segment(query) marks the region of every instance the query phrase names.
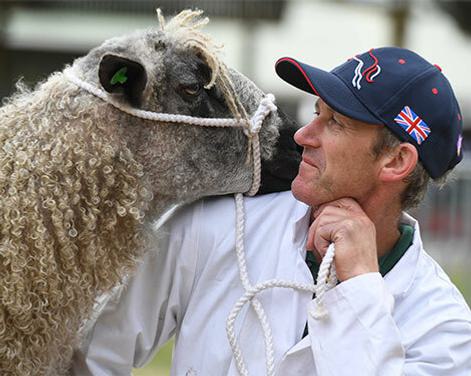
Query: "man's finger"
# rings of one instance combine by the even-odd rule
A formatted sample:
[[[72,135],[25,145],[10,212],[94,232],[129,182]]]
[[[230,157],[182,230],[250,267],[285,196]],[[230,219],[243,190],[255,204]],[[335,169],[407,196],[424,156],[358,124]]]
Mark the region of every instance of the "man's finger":
[[[361,207],[356,200],[353,199],[348,197],[344,197],[336,200],[325,203],[319,206],[314,212],[314,217],[318,217],[326,207],[335,207],[357,212],[359,211],[363,211]]]

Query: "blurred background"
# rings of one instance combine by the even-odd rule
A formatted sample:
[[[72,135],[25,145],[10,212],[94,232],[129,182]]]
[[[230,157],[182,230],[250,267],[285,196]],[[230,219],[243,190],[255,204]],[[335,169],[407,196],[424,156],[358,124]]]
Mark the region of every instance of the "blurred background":
[[[14,89],[15,82],[22,78],[28,85],[33,85],[108,38],[140,28],[156,26],[155,8],[160,7],[168,17],[188,7],[202,9],[212,19],[206,30],[224,45],[224,56],[227,64],[239,70],[252,79],[265,91],[274,93],[279,106],[303,124],[309,121],[313,114],[313,100],[289,87],[275,76],[273,66],[277,58],[288,55],[324,69],[330,69],[351,56],[374,47],[394,45],[413,49],[430,61],[439,65],[454,87],[464,116],[464,161],[459,165],[447,186],[441,189],[431,187],[422,206],[412,213],[420,221],[426,248],[443,266],[471,305],[471,158],[468,153],[471,146],[471,82],[469,75],[471,62],[471,1],[410,0],[188,0],[43,0],[0,0],[0,98],[8,96]],[[168,375],[172,344],[169,343],[146,368],[133,372],[137,376]]]

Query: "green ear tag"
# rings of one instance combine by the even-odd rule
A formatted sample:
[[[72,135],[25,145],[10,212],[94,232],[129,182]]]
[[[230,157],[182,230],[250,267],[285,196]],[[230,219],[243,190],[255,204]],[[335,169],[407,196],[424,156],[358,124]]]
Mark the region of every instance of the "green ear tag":
[[[113,76],[110,82],[112,84],[110,85],[115,85],[119,83],[119,84],[123,84],[127,81],[128,77],[126,76],[127,68],[128,67],[124,67],[120,69],[113,75]]]

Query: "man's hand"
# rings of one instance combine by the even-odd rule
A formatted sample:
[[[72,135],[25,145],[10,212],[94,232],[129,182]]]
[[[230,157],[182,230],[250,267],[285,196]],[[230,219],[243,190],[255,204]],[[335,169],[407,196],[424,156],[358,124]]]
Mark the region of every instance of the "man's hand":
[[[321,205],[314,213],[315,221],[310,225],[307,244],[307,250],[313,250],[319,261],[323,258],[330,243],[335,243],[335,263],[338,281],[344,281],[359,275],[371,272],[378,272],[378,262],[375,226],[356,201],[350,198],[343,198]]]

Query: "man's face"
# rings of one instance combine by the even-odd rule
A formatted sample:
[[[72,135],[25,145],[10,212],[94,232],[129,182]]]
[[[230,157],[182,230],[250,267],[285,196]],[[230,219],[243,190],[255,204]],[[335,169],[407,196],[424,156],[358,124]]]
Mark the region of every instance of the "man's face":
[[[378,184],[379,161],[372,152],[375,143],[381,126],[369,124],[352,119],[335,112],[323,101],[319,99],[316,104],[316,117],[308,124],[297,131],[294,138],[297,143],[304,148],[302,160],[300,164],[298,174],[292,184],[292,190],[295,197],[311,206],[315,206],[344,197],[350,197],[355,199],[361,204],[373,193]]]

